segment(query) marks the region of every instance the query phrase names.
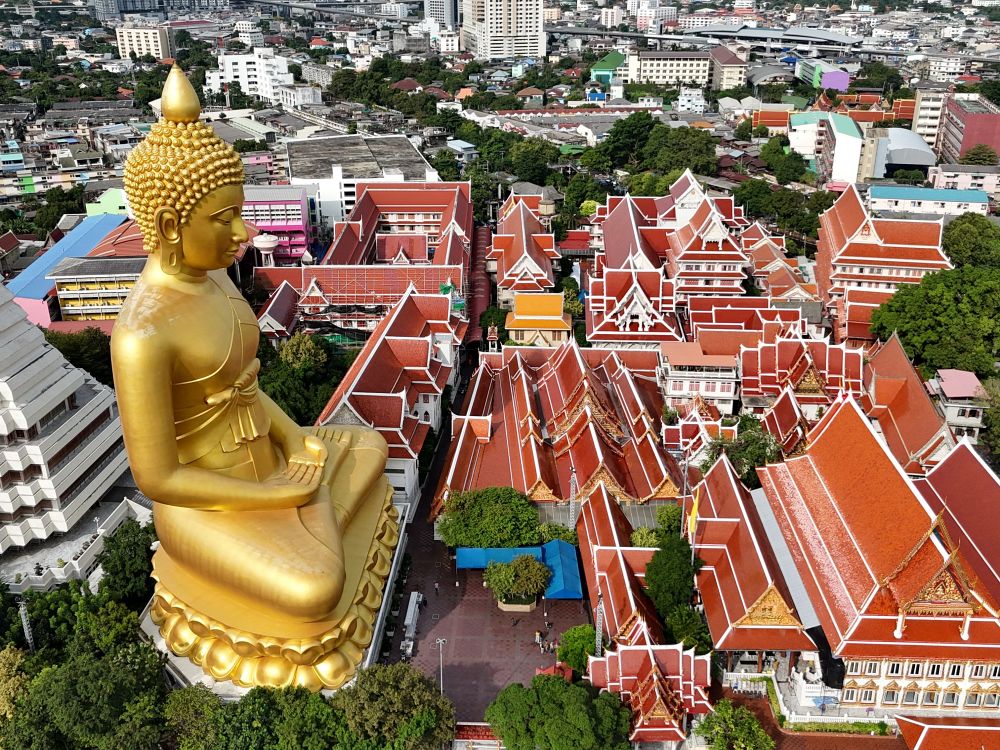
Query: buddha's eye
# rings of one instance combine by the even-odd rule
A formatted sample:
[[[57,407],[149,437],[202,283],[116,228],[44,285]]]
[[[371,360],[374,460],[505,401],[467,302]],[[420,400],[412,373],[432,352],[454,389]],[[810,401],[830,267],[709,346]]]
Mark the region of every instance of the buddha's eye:
[[[216,221],[221,224],[226,225],[230,224],[232,220],[232,210],[227,210],[215,216]]]

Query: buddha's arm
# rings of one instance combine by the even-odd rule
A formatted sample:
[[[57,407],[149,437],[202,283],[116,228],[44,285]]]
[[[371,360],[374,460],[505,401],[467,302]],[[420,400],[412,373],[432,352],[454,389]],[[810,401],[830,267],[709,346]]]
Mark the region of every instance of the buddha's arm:
[[[269,434],[274,441],[278,443],[284,448],[295,449],[296,439],[301,445],[303,431],[261,388],[258,393],[258,397],[270,420],[270,429]]]
[[[233,478],[210,470],[182,465],[178,459],[170,383],[171,357],[156,337],[143,337],[127,330],[117,330],[112,341],[112,362],[125,442],[133,474],[140,489],[153,500],[166,504],[208,510],[260,510],[297,507],[309,501],[318,486],[318,481],[306,484],[294,483],[281,476],[262,483]]]

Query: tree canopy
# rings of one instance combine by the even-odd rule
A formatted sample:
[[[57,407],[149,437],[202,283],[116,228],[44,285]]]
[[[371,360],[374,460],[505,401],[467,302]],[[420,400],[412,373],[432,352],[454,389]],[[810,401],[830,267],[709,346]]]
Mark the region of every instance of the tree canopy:
[[[596,654],[596,632],[594,626],[589,624],[582,624],[570,628],[561,634],[557,651],[558,660],[566,664],[579,674],[585,674],[587,667],[587,657]]]
[[[928,369],[952,368],[972,371],[983,377],[995,374],[994,364],[1000,351],[1000,269],[965,266],[954,270],[931,273],[923,277],[918,285],[904,285],[872,314],[872,333],[884,340],[896,332],[909,356]]]
[[[715,138],[707,131],[692,127],[674,128],[659,122],[649,134],[642,150],[644,168],[665,173],[678,169],[690,168],[696,174],[712,175],[716,172]]]
[[[100,591],[114,601],[122,602],[137,610],[141,609],[152,595],[153,583],[151,576],[152,568],[152,554],[151,546],[157,537],[152,522],[142,526],[133,519],[127,519],[105,542],[104,548],[97,558],[104,573],[100,583]]]
[[[337,348],[321,336],[299,332],[295,334],[277,350],[262,336],[258,350],[258,357],[261,361],[260,386],[298,425],[314,424],[326,405],[357,352]]]
[[[86,371],[102,384],[113,388],[113,380],[111,364],[110,337],[97,327],[88,327],[81,331],[71,333],[55,331],[51,329],[43,329],[46,341],[60,352],[70,364]]]
[[[942,247],[949,258],[956,267],[970,265],[1000,268],[1000,228],[986,217],[976,213],[965,213],[951,221],[943,230]]]
[[[711,750],[773,750],[775,742],[765,731],[753,713],[745,707],[735,705],[728,699],[723,699],[716,703],[714,711],[706,716],[696,729],[696,733],[707,741]]]
[[[721,437],[714,438],[709,446],[706,457],[701,466],[702,472],[707,472],[721,454],[725,453],[740,479],[749,489],[761,487],[756,471],[757,467],[780,460],[781,456],[780,446],[771,433],[763,429],[758,419],[746,413],[740,417],[739,427],[736,438],[731,441]]]
[[[977,144],[968,149],[959,159],[959,164],[971,165],[994,166],[998,164],[998,155],[996,150],[985,144]]]
[[[691,548],[686,538],[676,535],[664,535],[661,539],[659,548],[647,565],[645,579],[649,596],[660,615],[666,620],[674,609],[680,606],[689,606],[693,595],[695,575],[701,566],[701,561],[696,557],[692,563]]]
[[[561,676],[537,675],[528,688],[516,682],[504,688],[486,710],[485,717],[493,730],[509,750],[625,750],[629,749],[630,712],[615,693],[597,691],[577,684],[567,683]]]
[[[353,684],[336,692],[329,703],[342,714],[349,730],[360,740],[396,750],[437,750],[445,743],[451,743],[456,729],[454,707],[450,700],[440,692],[438,686],[415,667],[402,662],[389,665],[376,664],[360,671]]]
[[[461,493],[452,493],[445,504],[443,515],[439,523],[439,532],[448,547],[517,547],[539,543],[539,521],[538,510],[525,495],[509,487],[492,487]]]
[[[490,562],[483,574],[483,580],[486,586],[491,589],[498,601],[507,601],[533,599],[545,591],[552,574],[551,569],[531,555],[516,556],[510,563]]]

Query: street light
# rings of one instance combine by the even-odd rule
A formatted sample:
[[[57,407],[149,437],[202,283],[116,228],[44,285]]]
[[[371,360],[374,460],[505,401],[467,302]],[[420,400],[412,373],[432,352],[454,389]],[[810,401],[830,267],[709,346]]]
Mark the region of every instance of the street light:
[[[445,638],[437,638],[436,641],[439,651],[439,684],[441,693],[443,694],[443,648],[447,641]]]

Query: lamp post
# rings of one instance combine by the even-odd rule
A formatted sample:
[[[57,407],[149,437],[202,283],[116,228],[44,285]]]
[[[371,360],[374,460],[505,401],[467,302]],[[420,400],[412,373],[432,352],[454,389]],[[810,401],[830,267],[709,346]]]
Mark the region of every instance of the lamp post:
[[[443,694],[443,650],[444,646],[447,642],[447,640],[443,638],[437,638],[436,641],[439,651],[439,684],[441,693]]]

